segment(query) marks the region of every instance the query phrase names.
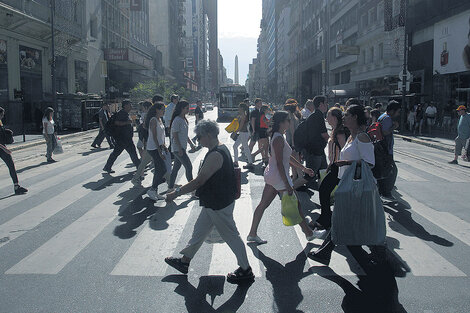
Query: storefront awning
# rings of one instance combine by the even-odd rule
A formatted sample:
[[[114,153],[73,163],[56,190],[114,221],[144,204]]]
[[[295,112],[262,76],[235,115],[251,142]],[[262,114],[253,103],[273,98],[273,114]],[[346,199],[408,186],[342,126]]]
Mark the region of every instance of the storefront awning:
[[[153,68],[153,60],[150,58],[132,49],[126,48],[120,48],[116,49],[105,49],[104,54],[105,60],[112,64],[128,70],[148,70]]]

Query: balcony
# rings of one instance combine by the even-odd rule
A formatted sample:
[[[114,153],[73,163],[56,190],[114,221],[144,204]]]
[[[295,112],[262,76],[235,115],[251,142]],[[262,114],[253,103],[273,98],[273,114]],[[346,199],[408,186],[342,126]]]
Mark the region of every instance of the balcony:
[[[341,67],[351,64],[356,63],[358,60],[358,56],[356,55],[346,55],[348,56],[343,56],[338,59],[337,60],[330,63],[330,70],[334,70]]]

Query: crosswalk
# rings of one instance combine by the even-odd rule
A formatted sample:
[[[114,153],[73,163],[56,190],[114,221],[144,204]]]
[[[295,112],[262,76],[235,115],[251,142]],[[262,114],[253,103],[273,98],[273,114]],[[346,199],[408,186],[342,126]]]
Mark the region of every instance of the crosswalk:
[[[3,273],[7,275],[28,275],[33,274],[58,275],[95,240],[104,234],[106,228],[120,218],[119,214],[129,208],[135,200],[145,196],[145,189],[134,188],[128,179],[115,179],[133,170],[126,167],[129,158],[120,157],[113,169],[117,172],[111,176],[102,174],[100,170],[109,152],[104,151],[93,156],[70,156],[58,165],[60,169],[54,169],[57,174],[49,176],[38,170],[24,173],[23,178],[32,180],[42,178],[29,186],[31,192],[22,197],[13,197],[0,200],[0,259],[5,257],[4,253],[16,247],[19,238],[28,233],[38,231],[42,225],[62,211],[86,199],[98,199],[83,209],[83,214],[68,222],[66,226],[56,230],[53,235],[31,243],[33,247],[27,254],[19,256]],[[165,256],[178,255],[180,248],[186,244],[190,237],[195,217],[200,209],[197,202],[186,196],[169,205],[160,200],[154,204],[155,213],[136,229],[137,233],[123,251],[118,252],[119,257],[112,260],[111,270],[107,274],[114,276],[163,277],[173,272],[164,261]],[[390,252],[402,261],[412,276],[465,277],[469,274],[468,269],[459,267],[444,253],[415,235],[407,228],[389,216],[387,220],[387,232]],[[465,246],[470,246],[470,223],[447,212],[439,212],[419,202],[405,193],[401,193],[403,198],[412,208],[412,213],[433,223],[455,241],[459,240]],[[469,178],[462,174],[451,172],[445,167],[429,170],[429,166],[422,162],[415,162],[398,155],[399,179],[410,182],[428,182],[431,176],[436,176],[449,183],[469,182]],[[243,240],[248,234],[254,207],[261,197],[261,193],[252,191],[262,188],[263,178],[249,172],[248,182],[242,185],[242,197],[235,203],[234,218]],[[267,245],[280,245],[289,244],[291,249],[302,249],[322,244],[320,239],[309,244],[299,227],[283,227],[280,216],[280,202],[276,198],[269,212],[277,212],[276,239]],[[213,244],[208,250],[206,272],[198,272],[197,275],[223,275],[237,267],[236,258],[226,244]],[[367,275],[345,247],[339,247],[333,254],[330,266],[336,274],[344,276]],[[256,277],[264,277],[265,268],[251,248],[247,248],[248,257]],[[331,271],[308,258],[304,270],[315,267],[315,275],[329,275]],[[204,149],[191,156],[192,164],[199,164],[205,153]],[[32,206],[14,213],[15,207],[31,200]],[[33,201],[48,189],[51,197]],[[67,180],[75,184],[69,188],[61,188]],[[149,185],[152,177],[150,172],[143,185]],[[6,189],[8,185],[3,180],[0,185],[0,191]],[[178,183],[184,183],[185,179],[181,172]],[[286,238],[295,238],[295,242],[285,243]],[[115,186],[110,193],[107,188],[114,182]],[[94,171],[93,175],[83,174]]]

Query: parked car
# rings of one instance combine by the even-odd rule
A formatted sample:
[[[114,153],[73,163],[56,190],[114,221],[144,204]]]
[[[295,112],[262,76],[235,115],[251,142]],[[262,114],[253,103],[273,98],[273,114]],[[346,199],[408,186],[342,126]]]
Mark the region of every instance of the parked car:
[[[213,104],[212,103],[209,103],[205,104],[206,111],[207,110],[213,110],[214,108]]]
[[[196,104],[190,104],[189,107],[189,115],[193,115],[195,114],[195,110],[197,106]]]

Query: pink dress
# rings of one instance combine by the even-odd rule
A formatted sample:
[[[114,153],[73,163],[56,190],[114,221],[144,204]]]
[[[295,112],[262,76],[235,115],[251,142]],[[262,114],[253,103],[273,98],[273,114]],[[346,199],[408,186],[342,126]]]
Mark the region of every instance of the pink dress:
[[[283,157],[283,163],[285,172],[290,186],[294,186],[292,180],[289,174],[290,164],[290,157],[292,153],[292,149],[282,134],[276,132],[273,136],[271,142],[271,154],[269,159],[269,163],[264,172],[264,177],[265,183],[270,185],[274,187],[278,191],[288,189],[281,177],[277,164],[275,152],[273,147],[273,143],[275,138],[280,137],[284,140]]]

